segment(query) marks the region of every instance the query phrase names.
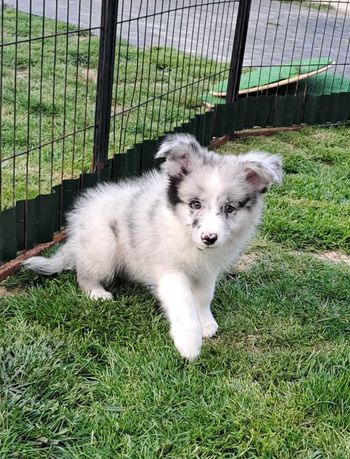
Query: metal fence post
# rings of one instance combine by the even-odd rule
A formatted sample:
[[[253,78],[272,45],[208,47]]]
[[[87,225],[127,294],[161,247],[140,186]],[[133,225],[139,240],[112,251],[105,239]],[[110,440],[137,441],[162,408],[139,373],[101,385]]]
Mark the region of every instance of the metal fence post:
[[[239,89],[240,80],[242,69],[248,28],[251,5],[251,0],[239,0],[239,7],[237,15],[236,26],[232,51],[230,65],[228,83],[226,97],[226,103],[231,103],[237,98]]]
[[[104,167],[108,158],[108,152],[110,125],[112,98],[115,53],[118,4],[118,0],[102,0],[101,11],[101,26],[99,56],[98,72],[96,96],[95,123],[93,157],[93,171],[96,172]]]

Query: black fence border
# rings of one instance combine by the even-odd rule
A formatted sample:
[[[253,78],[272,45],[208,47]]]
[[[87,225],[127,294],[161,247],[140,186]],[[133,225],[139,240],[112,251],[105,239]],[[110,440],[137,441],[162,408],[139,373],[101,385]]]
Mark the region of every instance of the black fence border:
[[[22,200],[16,203],[16,207],[4,210],[0,214],[0,263],[15,258],[18,251],[29,249],[40,243],[51,241],[55,232],[59,231],[64,224],[64,215],[71,207],[73,201],[81,192],[102,182],[117,181],[126,178],[136,176],[160,164],[154,159],[154,155],[165,136],[161,136],[156,140],[147,140],[134,146],[124,154],[117,154],[106,163],[105,167],[97,172],[82,174],[76,179],[63,180],[60,185],[53,187],[52,192],[26,201]],[[277,96],[273,95],[242,98],[233,103],[216,106],[213,110],[196,116],[173,131],[194,134],[203,146],[209,146],[213,138],[232,134],[236,131],[252,128],[257,125],[261,127],[274,126],[284,126],[335,123],[350,121],[350,93],[339,93],[339,94],[319,96],[310,94],[305,97],[301,95]],[[265,110],[259,110],[262,103]]]
[[[74,200],[81,192],[102,182],[115,181],[136,176],[154,167],[158,167],[158,162],[154,160],[154,155],[165,135],[153,140],[145,140],[124,153],[114,155],[113,159],[107,159],[110,124],[110,109],[112,97],[113,63],[118,4],[118,0],[102,0],[100,58],[98,76],[98,90],[96,99],[94,145],[94,163],[93,172],[81,174],[78,178],[63,180],[61,184],[53,187],[51,193],[37,196],[33,199],[17,201],[15,207],[0,212],[0,265],[16,257],[18,252],[30,249],[38,244],[51,241],[55,233],[61,230],[65,223],[65,214],[71,207]],[[350,93],[341,93],[326,95],[321,95],[302,93],[290,95],[272,94],[263,94],[246,97],[237,97],[242,67],[251,4],[251,0],[239,0],[239,5],[229,75],[228,91],[225,103],[215,106],[204,113],[198,114],[172,131],[194,134],[203,146],[209,146],[213,138],[231,135],[238,131],[256,127],[285,127],[304,124],[308,125],[344,122],[350,120]]]

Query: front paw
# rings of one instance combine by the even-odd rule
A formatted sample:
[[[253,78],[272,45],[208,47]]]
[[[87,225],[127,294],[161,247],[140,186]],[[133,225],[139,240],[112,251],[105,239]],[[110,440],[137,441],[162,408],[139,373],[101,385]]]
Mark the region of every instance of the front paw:
[[[202,342],[202,333],[200,328],[198,327],[192,329],[188,329],[179,326],[171,328],[171,335],[175,345],[182,357],[190,361],[194,360],[199,356],[201,348]]]
[[[212,337],[216,334],[218,329],[218,325],[214,318],[202,324],[202,334],[203,338],[208,338]]]
[[[92,289],[89,294],[89,297],[92,299],[99,300],[109,300],[113,299],[113,297],[112,293],[106,291],[105,289],[101,288],[95,288],[97,289]]]

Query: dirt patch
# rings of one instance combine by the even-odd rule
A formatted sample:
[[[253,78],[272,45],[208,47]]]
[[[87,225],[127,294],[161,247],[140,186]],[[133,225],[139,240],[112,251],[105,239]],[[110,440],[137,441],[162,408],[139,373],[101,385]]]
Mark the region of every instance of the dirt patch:
[[[123,106],[116,103],[113,103],[111,109],[111,115],[115,116],[120,115],[126,116],[128,114],[129,108],[128,106]]]
[[[81,74],[84,79],[87,79],[95,83],[97,83],[97,70],[90,68],[89,69],[85,68],[81,70]]]
[[[342,263],[350,266],[350,255],[337,251],[328,251],[315,253],[313,252],[307,252],[291,251],[290,253],[295,256],[299,256],[304,254],[308,254],[317,259],[323,261],[333,263]],[[258,253],[254,253],[243,254],[235,266],[233,271],[240,272],[244,272],[249,270],[255,263],[258,257]]]
[[[23,293],[25,291],[25,287],[21,285],[17,285],[15,286],[10,286],[9,288],[2,286],[0,286],[0,299],[2,298],[15,296],[15,295]]]
[[[235,267],[234,271],[242,272],[246,271],[251,268],[251,267],[259,256],[255,253],[248,253],[250,254],[246,254],[242,255]]]
[[[213,345],[217,346],[225,346],[229,345],[229,346],[238,350],[242,350],[247,352],[256,354],[264,352],[264,346],[261,346],[259,342],[261,337],[258,335],[247,335],[242,337],[241,339],[237,340],[231,336],[225,334],[220,332],[220,326],[219,328],[219,334],[211,338],[210,338],[209,342]]]
[[[304,197],[299,198],[284,196],[284,199],[290,203],[296,205],[302,205],[314,207],[319,209],[320,208],[325,208],[330,204],[326,201],[321,201],[313,199],[304,198]]]
[[[317,132],[313,133],[310,134],[311,138],[324,142],[328,140],[329,138],[329,131],[324,130],[324,131]]]
[[[347,255],[341,252],[331,251],[327,251],[329,252],[315,253],[313,255],[314,257],[322,261],[327,261],[333,263],[344,263],[350,266],[350,255]]]
[[[13,296],[14,294],[14,292],[12,292],[3,287],[0,286],[0,299],[8,296]]]
[[[258,341],[261,337],[258,335],[245,335],[238,344],[238,347],[240,347],[248,351],[253,352],[259,352],[260,350],[258,346]]]
[[[16,77],[19,79],[28,79],[29,73],[29,72],[28,68],[25,68],[17,70]]]

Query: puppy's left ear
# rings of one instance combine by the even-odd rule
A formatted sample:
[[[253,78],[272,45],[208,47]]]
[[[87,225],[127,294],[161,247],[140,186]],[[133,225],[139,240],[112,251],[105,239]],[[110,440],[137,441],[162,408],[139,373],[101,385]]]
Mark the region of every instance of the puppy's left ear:
[[[246,180],[256,191],[265,192],[271,184],[281,184],[283,175],[282,164],[282,159],[277,155],[273,155],[263,152],[253,151],[239,157],[240,162],[243,166]]]
[[[171,176],[178,176],[185,175],[204,161],[207,154],[198,142],[194,136],[187,134],[174,134],[166,137],[155,156],[155,158],[166,158],[166,160],[161,167]]]

